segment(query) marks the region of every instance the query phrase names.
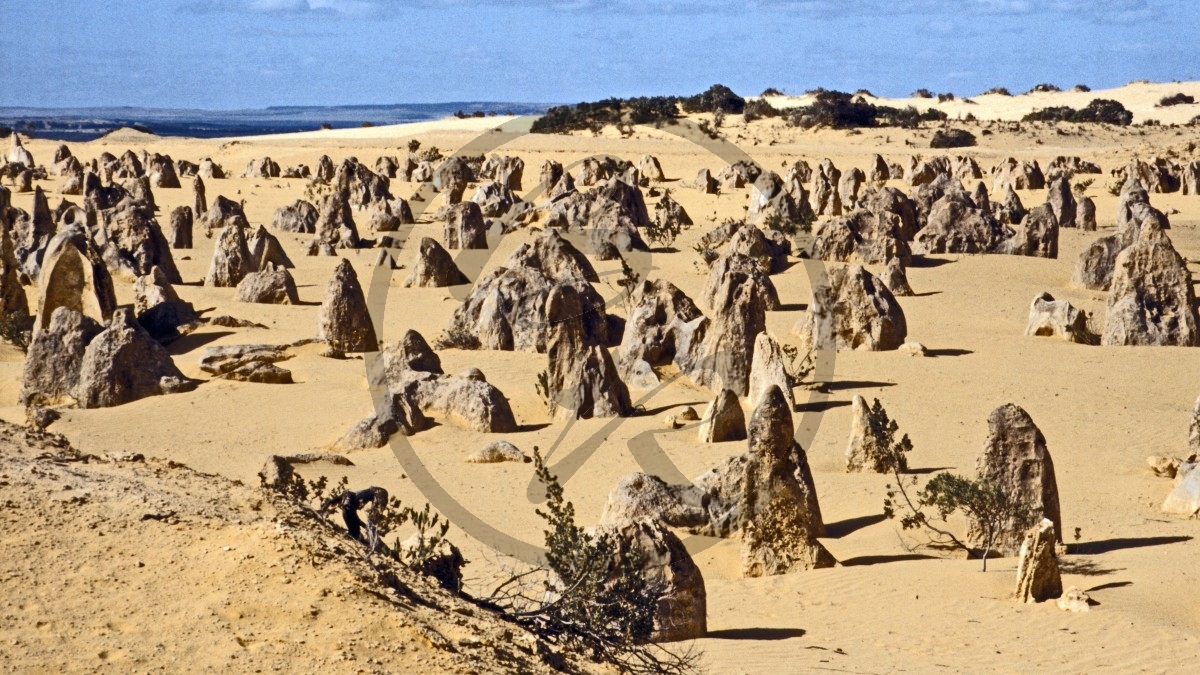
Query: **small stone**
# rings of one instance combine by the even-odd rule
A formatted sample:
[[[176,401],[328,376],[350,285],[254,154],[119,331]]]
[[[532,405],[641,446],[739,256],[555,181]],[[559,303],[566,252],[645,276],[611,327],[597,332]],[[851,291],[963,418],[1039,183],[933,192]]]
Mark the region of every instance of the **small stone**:
[[[1077,613],[1090,611],[1091,599],[1087,594],[1076,586],[1071,586],[1057,601],[1057,605],[1061,610],[1073,612]]]

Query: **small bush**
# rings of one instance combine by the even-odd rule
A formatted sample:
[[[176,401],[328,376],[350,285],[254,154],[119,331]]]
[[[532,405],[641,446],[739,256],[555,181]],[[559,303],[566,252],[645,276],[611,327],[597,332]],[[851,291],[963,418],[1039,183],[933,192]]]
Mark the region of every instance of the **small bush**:
[[[474,350],[480,349],[481,343],[476,335],[460,330],[446,330],[435,341],[433,346],[437,349],[451,349]]]
[[[699,94],[681,99],[680,104],[684,111],[688,113],[711,113],[719,110],[731,114],[742,114],[746,104],[745,100],[726,86],[719,84],[715,84],[707,90]]]
[[[27,310],[17,310],[0,315],[0,338],[16,347],[23,353],[27,353],[31,338],[33,321]]]
[[[330,130],[333,128],[331,123],[327,122],[322,122],[320,126],[321,131],[322,130]]]
[[[939,103],[942,103],[955,100],[955,95],[952,93],[945,93],[939,94],[937,96]]]
[[[748,123],[763,118],[774,118],[780,116],[781,112],[762,99],[757,99],[747,103],[744,109],[743,114],[744,121]]]
[[[780,90],[772,87],[768,87],[759,95],[763,97],[774,96],[778,97],[781,96],[785,96],[785,94]]]
[[[1166,107],[1184,104],[1195,104],[1195,97],[1181,93],[1178,93],[1173,95],[1164,97],[1158,102],[1157,107]]]
[[[777,211],[773,211],[764,218],[763,225],[766,229],[777,231],[794,240],[802,233],[811,233],[815,215],[810,209],[805,209],[802,216],[798,218],[789,218],[785,217]]]
[[[930,143],[930,148],[939,149],[969,147],[977,145],[975,136],[966,130],[958,129],[949,129],[943,130],[939,129],[935,133]]]
[[[411,139],[407,145],[408,152],[413,154],[417,153],[420,148],[421,144],[419,140],[415,139]]]
[[[571,106],[556,106],[551,108],[531,126],[532,133],[567,133],[571,131],[598,131],[609,125],[630,124],[647,124],[659,126],[665,123],[673,123],[679,116],[676,97],[644,97],[627,99],[611,98],[596,102],[584,102]]]
[[[1061,92],[1061,88],[1055,85],[1048,83],[1042,83],[1036,85],[1026,93],[1046,93]]]
[[[1091,92],[1091,88],[1084,84],[1078,84],[1071,88],[1071,92],[1084,93]]]
[[[996,95],[1010,97],[1012,96],[1010,90],[1004,87],[994,87],[982,93],[981,95]]]
[[[911,98],[917,98],[932,99],[935,95],[928,89],[922,88],[915,91],[911,94]]]
[[[1102,123],[1126,126],[1132,123],[1133,115],[1118,101],[1107,99],[1094,99],[1085,108],[1077,110],[1066,106],[1058,106],[1037,110],[1026,115],[1022,121],[1032,121],[1090,123]]]
[[[632,303],[633,293],[641,281],[641,275],[633,269],[623,257],[621,257],[621,278],[616,281],[617,286],[622,288],[623,300],[627,307]]]
[[[543,639],[627,673],[698,673],[698,652],[677,653],[649,642],[662,589],[647,582],[642,551],[638,546],[623,547],[606,535],[592,535],[576,523],[574,507],[564,496],[564,490],[535,447],[534,456],[536,476],[546,490],[545,508],[535,511],[546,521],[545,539],[546,549],[545,566],[520,573],[502,582],[488,600],[510,619],[536,633]],[[538,572],[543,580],[541,589],[529,588],[526,580],[535,578]]]
[[[420,152],[418,158],[420,161],[437,162],[445,157],[437,146],[431,146],[425,150]]]

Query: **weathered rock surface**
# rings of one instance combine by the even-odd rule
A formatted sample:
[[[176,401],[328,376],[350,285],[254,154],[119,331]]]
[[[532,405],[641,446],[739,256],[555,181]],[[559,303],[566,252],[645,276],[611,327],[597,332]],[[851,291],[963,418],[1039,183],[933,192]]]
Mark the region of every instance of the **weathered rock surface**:
[[[20,399],[23,404],[54,405],[73,400],[79,381],[85,347],[105,328],[95,320],[68,306],[57,306],[45,328],[34,332],[25,361]]]
[[[224,228],[218,233],[210,266],[204,281],[205,286],[221,288],[228,287],[236,287],[245,277],[256,269],[255,264],[247,243],[245,229],[234,224]]]
[[[997,244],[995,252],[1003,254],[1030,256],[1057,259],[1058,249],[1059,225],[1048,204],[1030,210],[1020,222],[1013,226],[1013,234]]]
[[[879,278],[892,294],[897,297],[907,297],[914,296],[915,294],[908,282],[907,275],[904,267],[897,258],[893,258],[888,261],[886,266]]]
[[[722,389],[704,409],[698,429],[699,440],[703,443],[715,443],[744,440],[747,434],[745,417],[737,394],[728,389]]]
[[[469,201],[456,204],[449,209],[444,230],[444,241],[447,249],[488,249],[487,226],[480,208],[478,204]]]
[[[778,342],[765,331],[758,334],[755,341],[749,383],[748,396],[751,401],[761,400],[772,387],[778,387],[788,402],[789,410],[794,410],[795,403],[791,376],[788,371],[787,359]]]
[[[1026,534],[1020,549],[1017,570],[1017,582],[1014,596],[1017,601],[1023,603],[1036,603],[1060,597],[1064,593],[1055,551],[1057,537],[1054,522],[1044,518],[1040,523],[1032,527]]]
[[[363,289],[353,268],[348,260],[341,258],[327,287],[324,300],[318,312],[317,323],[317,338],[326,341],[332,347],[343,352],[370,352],[379,349],[376,333],[367,307]]]
[[[74,224],[59,231],[47,246],[41,267],[38,285],[37,328],[48,328],[53,312],[59,307],[67,307],[83,314],[102,325],[107,323],[117,305],[112,279],[89,234],[80,224]]]
[[[622,378],[633,386],[640,388],[652,388],[658,385],[659,379],[652,369],[656,366],[663,366],[675,361],[686,364],[693,360],[692,352],[699,347],[698,336],[702,338],[704,317],[693,301],[682,291],[665,279],[657,279],[652,282],[644,279],[633,292],[631,307],[619,348],[616,355],[616,362]]]
[[[1176,251],[1165,233],[1155,228],[1146,228],[1139,236],[1137,242],[1122,251],[1116,259],[1105,324],[1101,339],[1102,345],[1185,346],[1200,346],[1200,327],[1190,273],[1184,260]]]
[[[772,389],[756,406],[749,425],[749,460],[746,465],[739,517],[742,540],[742,567],[744,576],[753,577],[788,573],[793,571],[834,566],[837,562],[817,540],[825,531],[811,474],[804,451],[795,441],[792,415],[780,390]]]
[[[451,255],[434,239],[424,236],[420,241],[417,254],[410,273],[404,283],[404,287],[445,287],[469,283],[469,279],[460,271]]]
[[[903,311],[895,298],[879,278],[869,273],[860,264],[830,270],[827,283],[814,288],[812,304],[800,318],[795,329],[805,349],[884,351],[898,348],[907,338],[907,325]]]
[[[195,386],[178,369],[165,349],[135,321],[132,309],[120,308],[114,312],[109,325],[91,340],[83,354],[75,397],[81,408],[113,407],[147,397],[189,390]]]
[[[165,233],[168,244],[175,249],[190,249],[193,245],[193,229],[194,219],[192,207],[184,205],[174,208],[170,215],[168,227]]]
[[[1061,542],[1061,517],[1054,466],[1043,435],[1025,410],[1010,402],[993,410],[988,419],[989,433],[983,452],[977,461],[977,478],[991,482],[1002,489],[1010,498],[1028,507],[1037,519],[1049,519],[1054,525],[1054,531]],[[1025,536],[1025,527],[1011,520],[1002,524],[992,550],[1003,556],[1016,555]],[[979,549],[983,549],[984,533],[978,522],[970,519],[966,543]]]
[[[646,587],[654,592],[657,596],[651,640],[661,642],[689,640],[703,637],[707,633],[706,612],[706,593],[702,574],[677,536],[664,523],[648,519],[603,522],[588,530],[594,536],[607,538],[616,545],[615,555],[624,556],[632,549],[640,550]]]
[[[309,202],[304,200],[297,200],[292,203],[278,208],[274,213],[272,227],[280,231],[311,234],[315,232],[319,214],[317,208]]]
[[[1034,298],[1031,304],[1028,323],[1024,335],[1054,337],[1081,344],[1096,344],[1097,338],[1089,331],[1087,314],[1064,300],[1055,300],[1048,292],[1043,292]]]
[[[891,259],[899,259],[906,264],[911,257],[910,247],[903,237],[903,223],[900,217],[890,212],[871,213],[865,210],[858,210],[848,215],[821,221],[814,228],[812,241],[808,248],[809,256],[816,259],[844,262],[855,262],[867,264],[881,264]]]
[[[1161,509],[1165,513],[1187,517],[1196,517],[1200,512],[1200,463],[1194,462],[1184,462],[1178,467],[1175,485],[1162,504]]]
[[[564,285],[551,288],[545,302],[545,322],[553,327],[553,335],[547,344],[549,396],[553,416],[575,418],[613,417],[628,415],[632,407],[627,386],[621,379],[609,352],[602,346],[589,343],[586,338],[583,319],[584,308],[579,294],[572,286]]]
[[[491,442],[479,450],[467,456],[465,460],[468,463],[486,464],[508,462],[528,463],[532,461],[514,445],[507,441],[500,440]]]
[[[476,281],[470,295],[455,311],[447,329],[448,333],[476,336],[482,349],[544,352],[554,327],[545,321],[546,300],[554,286],[569,286],[575,290],[582,306],[583,340],[588,344],[608,344],[610,340],[609,320],[604,310],[604,300],[588,281],[598,279],[591,265],[579,251],[554,230],[546,230],[532,242],[519,246],[502,265],[485,272]]]
[[[287,269],[281,266],[271,265],[261,271],[247,274],[238,284],[236,288],[235,300],[239,302],[266,304],[287,304],[294,305],[299,304],[298,292],[293,277]]]

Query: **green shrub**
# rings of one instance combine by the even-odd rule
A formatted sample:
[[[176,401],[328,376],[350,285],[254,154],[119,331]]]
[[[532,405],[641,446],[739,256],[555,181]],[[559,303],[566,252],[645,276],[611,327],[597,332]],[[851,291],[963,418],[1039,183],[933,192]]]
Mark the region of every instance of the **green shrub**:
[[[680,100],[680,105],[686,113],[712,113],[718,110],[731,114],[742,114],[746,105],[746,101],[724,85],[716,84],[704,92]]]
[[[958,129],[939,129],[935,133],[930,143],[930,148],[939,149],[970,147],[976,145],[976,140],[975,136],[966,130]]]
[[[1195,103],[1195,97],[1181,93],[1178,93],[1173,95],[1164,97],[1158,102],[1157,107],[1166,107],[1184,104],[1191,104]]]
[[[1085,108],[1077,110],[1066,106],[1058,106],[1037,110],[1025,115],[1022,121],[1070,122],[1079,123],[1101,123],[1127,126],[1132,123],[1133,115],[1119,101],[1108,99],[1094,99]]]
[[[18,348],[23,353],[27,352],[31,339],[33,321],[27,310],[17,310],[0,315],[0,338]]]

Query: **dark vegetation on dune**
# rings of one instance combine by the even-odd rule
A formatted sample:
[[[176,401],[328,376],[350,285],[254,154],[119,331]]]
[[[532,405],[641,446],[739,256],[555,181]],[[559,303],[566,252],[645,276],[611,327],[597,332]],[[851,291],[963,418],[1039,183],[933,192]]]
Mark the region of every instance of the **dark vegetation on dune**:
[[[1039,121],[1054,122],[1101,123],[1127,126],[1132,123],[1133,114],[1129,111],[1118,101],[1109,99],[1094,99],[1083,109],[1074,109],[1067,106],[1057,106],[1036,110],[1024,116],[1023,121],[1032,122]]]
[[[1184,104],[1195,104],[1195,97],[1181,93],[1177,93],[1173,95],[1161,98],[1156,107],[1166,107]]]
[[[872,104],[862,96],[833,90],[818,89],[810,92],[816,98],[811,105],[779,111],[763,99],[747,101],[723,85],[715,85],[703,93],[688,97],[655,96],[624,99],[615,98],[552,108],[531,126],[534,133],[563,133],[588,130],[597,132],[610,124],[616,126],[646,124],[660,127],[665,124],[674,124],[682,113],[743,114],[747,122],[765,118],[784,117],[790,126],[809,128],[821,126],[838,129],[893,126],[912,128],[923,122],[946,121],[947,114],[937,110],[917,111],[914,107],[897,108]]]

